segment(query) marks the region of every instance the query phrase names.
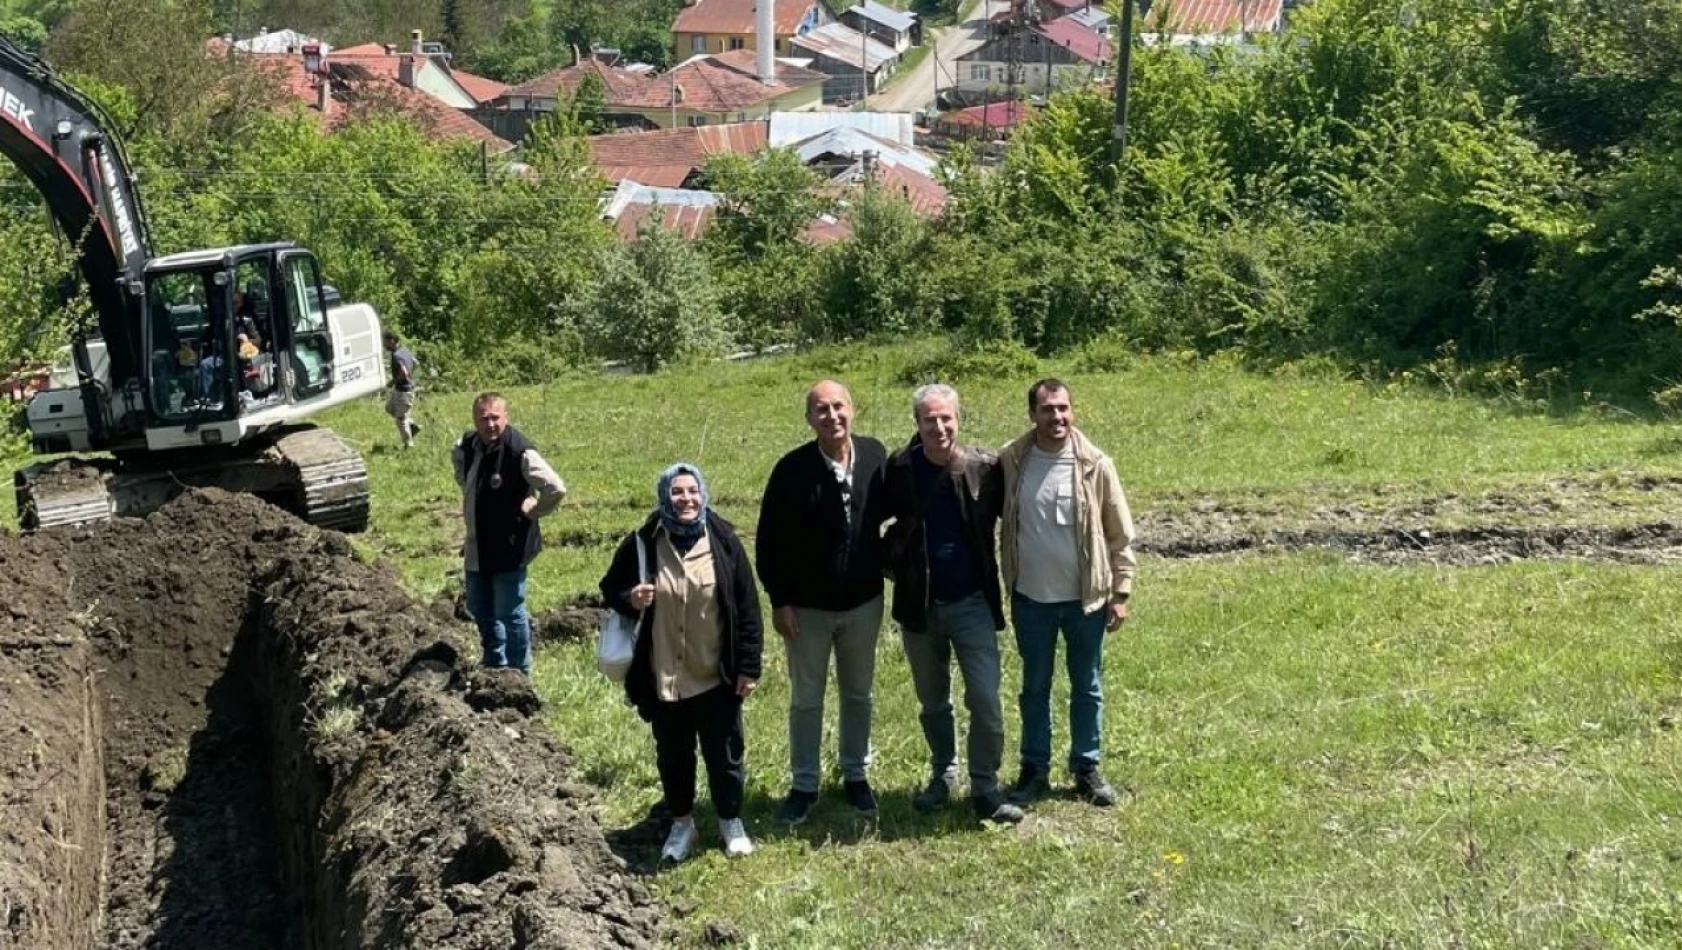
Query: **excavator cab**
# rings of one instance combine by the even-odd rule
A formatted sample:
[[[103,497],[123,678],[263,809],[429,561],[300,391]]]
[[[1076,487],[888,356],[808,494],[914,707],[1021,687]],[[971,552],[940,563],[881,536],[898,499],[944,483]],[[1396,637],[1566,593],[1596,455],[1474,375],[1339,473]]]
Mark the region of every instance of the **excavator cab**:
[[[313,254],[287,242],[175,254],[150,261],[145,270],[143,342],[148,441],[155,448],[236,442],[268,421],[278,424],[297,414],[286,409],[336,399],[335,386],[365,392],[376,390],[381,382],[377,317],[357,312],[360,305],[332,309]]]

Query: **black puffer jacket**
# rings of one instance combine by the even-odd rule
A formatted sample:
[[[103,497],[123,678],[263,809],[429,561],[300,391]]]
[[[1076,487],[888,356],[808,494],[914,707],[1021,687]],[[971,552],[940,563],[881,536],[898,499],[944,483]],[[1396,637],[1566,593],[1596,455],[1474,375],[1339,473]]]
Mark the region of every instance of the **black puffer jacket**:
[[[762,671],[762,619],[760,601],[751,563],[733,525],[709,510],[706,520],[713,558],[723,635],[719,673],[724,682],[732,686],[739,675],[759,679]],[[645,577],[654,573],[658,517],[652,514],[642,527],[622,540],[599,586],[606,606],[632,618],[638,613],[629,600],[629,592]],[[652,623],[655,609],[653,605],[642,615],[632,660],[625,682],[626,695],[646,721],[658,701],[652,666]],[[641,535],[648,561],[638,570],[635,537]]]

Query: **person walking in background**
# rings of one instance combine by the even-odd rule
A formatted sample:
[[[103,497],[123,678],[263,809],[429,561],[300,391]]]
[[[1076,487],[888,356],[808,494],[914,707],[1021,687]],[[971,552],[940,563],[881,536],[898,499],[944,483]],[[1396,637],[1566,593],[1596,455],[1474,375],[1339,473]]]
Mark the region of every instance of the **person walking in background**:
[[[845,800],[857,811],[868,814],[877,811],[877,800],[866,774],[870,759],[875,650],[883,616],[883,584],[881,553],[882,479],[888,453],[878,440],[852,434],[854,407],[846,387],[827,379],[807,391],[805,417],[816,438],[786,454],[775,465],[763,494],[758,525],[756,555],[761,583],[772,606],[773,625],[785,643],[791,687],[789,730],[791,787],[776,816],[791,825],[803,822],[818,799],[825,690],[833,654],[840,697],[839,754]]]
[[[567,491],[562,480],[524,435],[508,423],[506,400],[495,392],[481,393],[473,402],[474,429],[464,434],[451,452],[455,479],[462,492],[466,536],[463,549],[466,599],[480,633],[485,667],[514,667],[529,675],[531,668],[530,620],[526,606],[527,567],[543,546],[538,521],[558,508]]]
[[[745,785],[745,741],[742,720],[742,703],[755,689],[761,673],[762,617],[752,566],[733,526],[711,510],[706,482],[697,466],[678,462],[661,474],[656,487],[657,507],[640,528],[622,540],[599,586],[607,607],[640,621],[632,661],[625,680],[626,697],[652,728],[664,800],[674,821],[662,849],[662,859],[680,862],[689,856],[698,837],[694,819],[697,744],[706,765],[709,789],[727,856],[744,856],[754,851],[740,817]]]
[[[1118,796],[1099,770],[1103,701],[1101,678],[1104,636],[1124,623],[1136,568],[1131,514],[1112,460],[1075,427],[1071,390],[1057,378],[1037,380],[1028,390],[1028,412],[1033,428],[1000,451],[1005,491],[1000,546],[1005,587],[1010,590],[1016,642],[1022,660],[1023,680],[1019,700],[1022,723],[1021,771],[1009,797],[1020,806],[1030,804],[1049,793],[1052,728],[1050,700],[1059,631],[1067,642],[1066,667],[1070,682],[1068,764],[1078,796],[1103,807],[1114,804]]]
[[[942,806],[957,789],[956,727],[950,696],[950,664],[955,655],[964,684],[964,702],[969,713],[968,754],[970,803],[980,819],[1011,823],[1022,821],[1023,811],[1005,799],[997,780],[1004,750],[1004,722],[1000,698],[1001,671],[998,632],[1004,629],[994,535],[1002,502],[1002,480],[995,455],[958,442],[960,407],[958,394],[948,386],[933,384],[918,388],[912,399],[918,434],[889,460],[884,486],[885,514],[893,519],[886,542],[894,582],[893,617],[902,627],[904,647],[920,706],[921,725],[930,751],[931,777],[927,786],[913,798],[914,809],[927,812]]]
[[[402,446],[406,449],[412,447],[414,438],[421,430],[421,425],[411,419],[416,400],[415,370],[417,365],[416,357],[408,347],[403,346],[396,331],[388,329],[383,334],[384,345],[389,354],[391,390],[384,409],[395,420]]]

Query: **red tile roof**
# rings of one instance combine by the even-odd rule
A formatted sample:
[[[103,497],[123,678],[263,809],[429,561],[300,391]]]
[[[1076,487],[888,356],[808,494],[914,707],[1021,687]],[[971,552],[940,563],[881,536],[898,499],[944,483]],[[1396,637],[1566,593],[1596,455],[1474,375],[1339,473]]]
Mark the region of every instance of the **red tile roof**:
[[[613,102],[639,89],[649,81],[648,75],[610,67],[594,59],[586,59],[577,64],[550,72],[508,89],[502,95],[540,99],[571,96],[585,75],[593,73],[600,79],[605,90],[605,101]]]
[[[614,224],[617,233],[621,239],[628,241],[636,239],[644,222],[657,207],[661,212],[661,217],[657,224],[661,229],[677,231],[686,240],[693,240],[701,236],[716,217],[716,206],[661,205],[651,202],[637,202],[627,204]]]
[[[337,62],[330,56],[328,62],[334,87],[332,94],[334,106],[326,121],[330,129],[340,127],[361,111],[385,109],[404,114],[436,138],[457,138],[486,142],[493,151],[503,152],[514,148],[513,144],[500,138],[472,118],[425,93],[402,86],[394,79],[350,63]],[[287,92],[313,110],[319,106],[318,79],[304,70],[301,57],[295,55],[247,54],[254,66],[267,71],[276,78]]]
[[[1144,32],[1170,32],[1180,35],[1196,35],[1234,33],[1242,31],[1265,32],[1277,30],[1280,24],[1282,0],[1179,0],[1171,5],[1157,4],[1145,18]],[[1165,26],[1161,21],[1165,10],[1170,19]]]
[[[793,90],[822,84],[827,77],[822,73],[778,61],[774,62],[777,84],[768,86],[760,82],[756,75],[754,51],[744,49],[692,59],[659,76],[649,78],[638,88],[621,98],[609,98],[609,104],[641,108],[661,108],[673,105],[673,85],[680,91],[676,104],[683,109],[708,112],[725,113],[750,109]]]
[[[979,127],[986,126],[997,128],[1013,127],[1033,115],[1033,109],[1025,103],[1018,101],[992,103],[951,112],[940,116],[938,121],[954,125]]]
[[[940,182],[906,166],[891,165],[885,167],[879,166],[876,175],[877,181],[884,190],[904,198],[918,215],[925,217],[936,217],[943,211],[948,197],[948,191]]]
[[[619,133],[593,136],[588,140],[593,162],[611,184],[627,179],[643,184],[664,187],[679,187],[715,154],[750,154],[766,149],[768,141],[768,121],[757,121],[665,130]]]
[[[720,113],[744,111],[790,91],[820,84],[827,78],[821,73],[779,61],[774,62],[778,84],[768,87],[756,78],[754,51],[740,50],[710,56],[696,57],[658,76],[613,69],[592,59],[539,77],[506,92],[509,97],[558,98],[572,94],[587,73],[594,73],[603,80],[605,105],[644,110],[672,107],[676,89],[676,105],[687,110]]]
[[[1085,62],[1094,64],[1111,62],[1114,54],[1109,39],[1073,20],[1060,18],[1039,26],[1036,31],[1056,45],[1065,48],[1070,53]]]
[[[694,4],[681,10],[671,26],[672,33],[751,34],[756,30],[755,16],[756,0],[697,0]],[[774,7],[774,32],[779,35],[791,35],[795,33],[811,8],[815,5],[815,0],[780,0]]]
[[[507,84],[458,69],[450,69],[450,74],[475,100],[482,104],[497,98],[510,88]]]

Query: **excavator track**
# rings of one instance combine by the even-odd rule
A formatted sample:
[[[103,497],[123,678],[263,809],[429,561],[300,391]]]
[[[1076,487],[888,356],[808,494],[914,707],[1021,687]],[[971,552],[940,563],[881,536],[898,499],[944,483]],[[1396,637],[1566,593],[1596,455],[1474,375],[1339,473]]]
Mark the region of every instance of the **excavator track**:
[[[279,455],[276,461],[295,472],[296,486],[293,504],[282,505],[310,524],[349,533],[358,533],[366,529],[369,516],[369,492],[366,466],[360,454],[330,430],[310,428],[291,432],[276,440],[270,451]]]
[[[67,459],[32,465],[17,472],[14,479],[20,527],[26,531],[94,523],[118,517],[144,517],[189,487],[216,488],[256,495],[316,526],[354,534],[366,529],[369,513],[369,493],[366,467],[359,453],[331,431],[312,427],[291,430],[212,453],[171,452],[166,456],[167,466],[140,461],[127,464],[113,459]]]

